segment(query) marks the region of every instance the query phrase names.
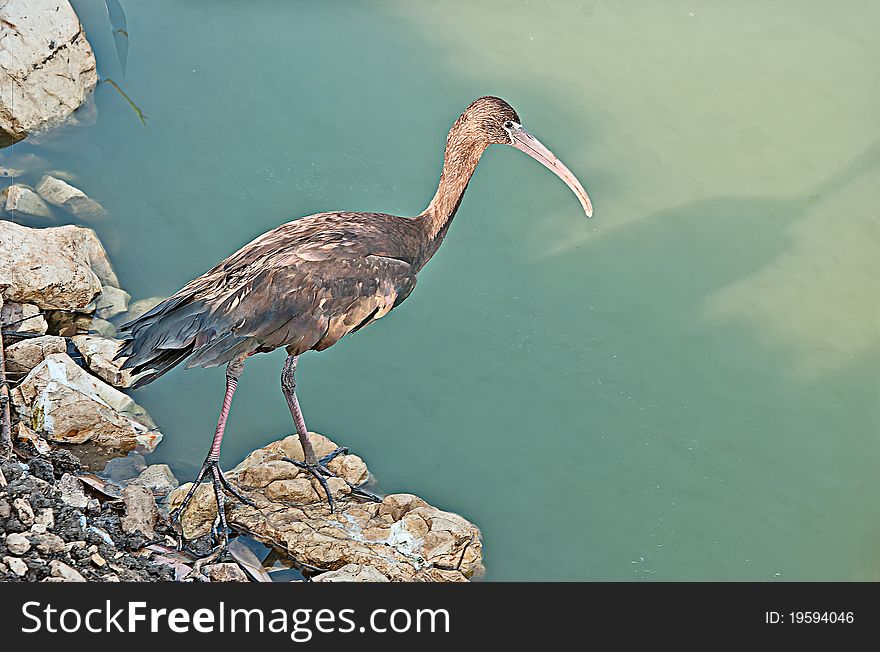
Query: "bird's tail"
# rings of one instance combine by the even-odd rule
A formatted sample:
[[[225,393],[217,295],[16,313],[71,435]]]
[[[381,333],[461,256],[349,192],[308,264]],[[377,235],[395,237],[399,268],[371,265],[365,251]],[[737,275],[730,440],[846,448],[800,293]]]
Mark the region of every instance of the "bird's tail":
[[[193,353],[195,346],[195,335],[191,330],[203,310],[203,306],[191,303],[182,306],[187,297],[175,295],[167,299],[139,317],[121,326],[117,333],[124,341],[114,359],[126,358],[121,368],[131,369],[135,380],[130,387],[137,388],[147,384],[166,373]]]

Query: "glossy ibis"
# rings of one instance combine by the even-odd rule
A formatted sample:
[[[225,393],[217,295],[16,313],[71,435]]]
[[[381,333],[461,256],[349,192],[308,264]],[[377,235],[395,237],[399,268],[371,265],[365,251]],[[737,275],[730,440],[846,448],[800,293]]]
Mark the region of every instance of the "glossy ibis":
[[[299,355],[310,350],[322,351],[345,336],[383,317],[408,297],[416,285],[416,276],[439,248],[483,152],[491,144],[508,144],[533,157],[561,178],[577,196],[588,218],[593,213],[589,197],[572,172],[522,126],[516,112],[507,102],[493,96],[476,99],[457,119],[449,132],[439,186],[427,209],[413,218],[377,213],[326,212],[288,222],[260,236],[148,312],[120,329],[125,341],[117,357],[128,357],[123,366],[139,375],[133,387],[148,384],[188,357],[187,368],[226,365],[226,391],[212,446],[190,491],[174,515],[178,517],[207,473],[213,482],[224,541],[226,533],[223,488],[242,501],[250,502],[224,478],[218,464],[225,425],[237,383],[249,356],[285,347],[288,354],[280,381],[304,452],[304,460],[287,460],[315,475],[325,491],[331,512],[335,506],[325,478],[332,475],[326,463],[346,449],[339,449],[319,460],[314,453],[296,394],[294,376]]]

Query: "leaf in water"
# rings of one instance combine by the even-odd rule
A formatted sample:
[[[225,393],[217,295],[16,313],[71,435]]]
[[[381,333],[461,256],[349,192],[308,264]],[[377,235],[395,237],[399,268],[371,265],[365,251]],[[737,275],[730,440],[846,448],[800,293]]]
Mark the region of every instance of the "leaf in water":
[[[236,538],[228,544],[228,551],[232,556],[256,581],[263,582],[272,582],[272,580],[264,569],[262,564],[252,550]]]
[[[105,0],[105,4],[110,22],[123,77],[125,76],[128,47],[128,33],[125,14],[118,0]]]
[[[128,103],[138,116],[139,119],[143,126],[146,126],[147,117],[141,110],[121,88],[114,80],[108,78],[102,81],[110,84]]]

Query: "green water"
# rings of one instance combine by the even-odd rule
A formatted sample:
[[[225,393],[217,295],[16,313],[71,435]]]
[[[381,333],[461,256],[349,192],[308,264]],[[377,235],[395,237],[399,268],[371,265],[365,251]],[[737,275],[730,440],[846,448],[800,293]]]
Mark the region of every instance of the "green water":
[[[97,121],[40,141],[16,145],[16,156],[33,152],[78,176],[78,185],[103,203],[111,216],[94,226],[107,246],[123,285],[136,298],[171,293],[253,237],[288,219],[333,208],[417,214],[435,191],[446,131],[465,105],[480,94],[500,94],[517,108],[525,125],[563,159],[588,188],[597,212],[589,223],[561,182],[512,148],[493,147],[485,155],[444,245],[422,274],[412,298],[376,325],[301,361],[298,385],[308,424],[364,456],[384,492],[409,491],[467,517],[483,528],[488,579],[732,580],[877,579],[880,573],[880,300],[880,75],[879,4],[868,2],[533,2],[123,2],[131,41],[123,79],[102,3],[76,1],[103,75],[117,81],[148,117],[145,128],[115,89],[104,83],[96,91]],[[178,370],[135,394],[166,434],[152,461],[169,463],[183,480],[195,473],[209,445],[223,389],[223,370]],[[278,382],[283,352],[252,358],[237,393],[223,451],[223,465],[232,466],[252,449],[293,431]]]

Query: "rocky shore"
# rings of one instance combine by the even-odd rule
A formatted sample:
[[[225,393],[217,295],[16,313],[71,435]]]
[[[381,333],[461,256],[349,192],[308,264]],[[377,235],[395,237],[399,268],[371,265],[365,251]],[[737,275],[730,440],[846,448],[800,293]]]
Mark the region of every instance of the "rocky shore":
[[[168,510],[179,503],[191,485],[181,486],[166,465],[147,465],[146,457],[161,443],[162,433],[148,413],[125,392],[134,379],[114,358],[120,344],[114,337],[117,327],[151,309],[162,297],[133,299],[121,286],[105,249],[94,232],[79,223],[113,216],[76,184],[76,174],[54,168],[50,161],[32,153],[15,158],[15,168],[0,157],[0,410],[0,581],[467,581],[483,573],[480,529],[456,514],[445,512],[410,494],[393,494],[372,503],[352,494],[351,487],[372,479],[364,461],[355,454],[340,455],[328,465],[340,477],[328,479],[338,509],[331,515],[317,480],[282,458],[304,459],[297,436],[287,436],[253,452],[227,475],[256,505],[227,501],[227,518],[235,534],[227,552],[211,549],[211,530],[217,512],[210,484],[199,487],[177,530],[171,527]],[[74,124],[97,81],[94,56],[79,22],[67,0],[9,0],[0,3],[4,37],[0,42],[0,147],[63,121]],[[318,455],[333,451],[337,445],[321,435],[310,433]],[[189,544],[178,551],[181,533]]]

